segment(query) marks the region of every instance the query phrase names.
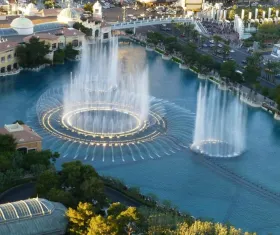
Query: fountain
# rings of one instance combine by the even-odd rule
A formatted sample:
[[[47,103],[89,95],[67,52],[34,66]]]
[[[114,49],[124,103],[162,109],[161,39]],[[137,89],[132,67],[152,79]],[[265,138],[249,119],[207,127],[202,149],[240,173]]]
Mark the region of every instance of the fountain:
[[[207,83],[200,83],[200,85],[198,93],[197,110],[193,143],[191,146],[192,150],[201,154],[212,157],[234,157],[239,155],[245,150],[245,138],[246,116],[246,110],[243,104],[238,101],[238,99],[230,98],[231,95],[227,92],[220,91]]]
[[[70,79],[69,83],[61,87],[48,90],[39,98],[36,107],[36,111],[40,126],[46,131],[42,135],[46,134],[50,139],[59,137],[62,141],[58,150],[64,157],[73,155],[74,159],[83,156],[85,160],[92,160],[100,159],[104,162],[108,157],[113,162],[120,160],[124,162],[127,156],[134,161],[139,159],[159,157],[163,154],[169,155],[182,148],[186,148],[191,134],[191,129],[187,127],[182,127],[183,121],[193,119],[192,113],[172,103],[149,96],[148,79],[148,69],[133,66],[128,69],[123,61],[118,58],[118,43],[117,38],[113,38],[106,44],[99,43],[92,45],[83,42],[82,56],[79,68]]]

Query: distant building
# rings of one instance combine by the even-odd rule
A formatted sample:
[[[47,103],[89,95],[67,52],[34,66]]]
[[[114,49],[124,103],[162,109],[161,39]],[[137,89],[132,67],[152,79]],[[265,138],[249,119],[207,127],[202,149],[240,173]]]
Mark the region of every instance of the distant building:
[[[185,1],[185,5],[184,7],[185,11],[192,11],[197,12],[201,11],[203,2],[205,1],[202,0],[183,0]]]
[[[15,124],[6,125],[2,128],[0,128],[0,134],[8,134],[12,135],[15,139],[17,144],[16,149],[21,152],[26,153],[30,151],[41,151],[42,149],[42,138],[35,132],[29,127],[26,125],[21,125],[17,123]],[[0,234],[2,234],[1,231]]]
[[[280,44],[274,44],[272,51],[271,56],[274,57],[274,58],[279,60],[280,58]]]
[[[4,41],[5,42],[0,42],[0,76],[2,76],[12,72],[15,70],[18,70],[19,67],[17,59],[15,52],[16,47],[18,43],[14,42]]]
[[[77,11],[73,8],[69,6],[68,7],[64,9],[58,14],[57,19],[58,22],[67,24],[71,27],[72,27],[74,23],[80,21],[81,13]]]
[[[0,204],[0,234],[6,235],[10,234],[19,235],[64,235],[66,232],[68,222],[65,215],[66,207],[60,203],[52,202],[45,199],[37,198],[33,198],[31,199],[18,201],[4,204]]]

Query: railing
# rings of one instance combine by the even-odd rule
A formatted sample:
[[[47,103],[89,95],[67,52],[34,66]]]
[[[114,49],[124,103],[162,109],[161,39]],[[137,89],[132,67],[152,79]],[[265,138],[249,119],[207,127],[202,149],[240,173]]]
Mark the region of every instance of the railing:
[[[112,30],[119,29],[130,28],[134,27],[138,27],[150,25],[163,24],[174,22],[186,22],[193,23],[193,20],[187,17],[171,17],[163,18],[165,17],[159,18],[155,17],[157,18],[151,19],[152,18],[142,20],[132,21],[119,23],[111,24]]]

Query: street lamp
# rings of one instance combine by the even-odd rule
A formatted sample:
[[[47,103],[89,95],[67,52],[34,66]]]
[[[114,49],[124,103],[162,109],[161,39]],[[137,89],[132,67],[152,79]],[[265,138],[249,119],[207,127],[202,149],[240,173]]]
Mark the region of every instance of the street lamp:
[[[123,22],[127,21],[126,20],[126,6],[122,7],[123,9]]]

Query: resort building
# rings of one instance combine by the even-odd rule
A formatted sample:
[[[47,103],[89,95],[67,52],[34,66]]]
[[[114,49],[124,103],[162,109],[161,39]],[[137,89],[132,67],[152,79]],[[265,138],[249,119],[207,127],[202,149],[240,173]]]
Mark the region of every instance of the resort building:
[[[35,132],[29,127],[26,125],[21,125],[17,123],[14,124],[6,125],[2,128],[0,128],[0,134],[8,134],[12,135],[15,139],[17,144],[16,149],[21,152],[26,153],[30,151],[41,151],[42,149],[42,138]],[[1,231],[0,234],[2,234]]]
[[[0,76],[2,76],[10,74],[17,70],[18,70],[19,66],[18,65],[17,58],[15,52],[16,47],[18,43],[16,42],[11,42],[4,40],[6,41],[0,41]]]
[[[48,201],[49,200],[38,198],[34,198],[30,199],[24,200],[4,204],[0,204],[0,234],[6,235],[10,234],[19,235],[64,235],[66,232],[68,222],[65,214],[67,210],[65,206],[60,203]]]
[[[187,11],[200,12],[202,8],[202,5],[204,1],[202,0],[184,0],[185,4],[186,5],[182,7],[186,10],[184,11]]]

